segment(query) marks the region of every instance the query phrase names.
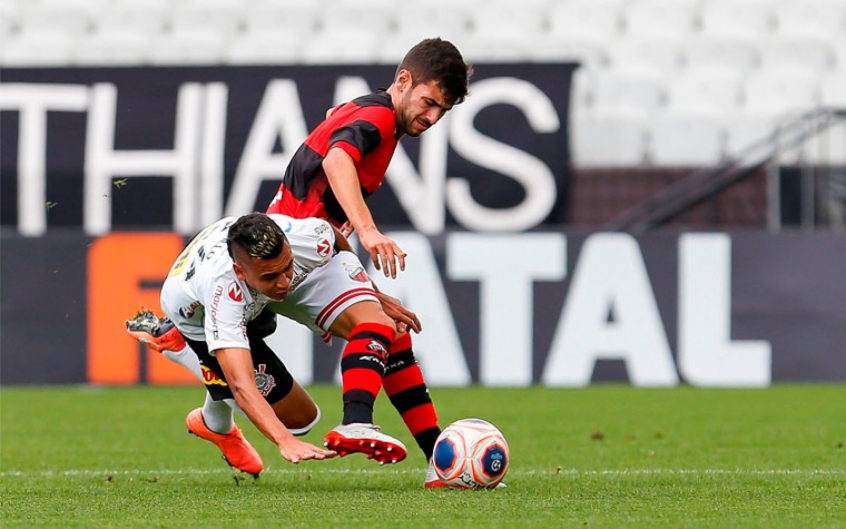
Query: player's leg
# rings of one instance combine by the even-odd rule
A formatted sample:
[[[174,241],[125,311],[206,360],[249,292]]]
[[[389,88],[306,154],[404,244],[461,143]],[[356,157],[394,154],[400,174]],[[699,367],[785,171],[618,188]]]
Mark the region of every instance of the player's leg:
[[[403,333],[396,337],[389,352],[383,385],[386,394],[401,416],[404,422],[428,461],[432,458],[435,442],[441,431],[438,422],[437,413],[419,365],[416,360],[413,352],[411,334]]]
[[[187,344],[179,331],[168,317],[159,319],[151,310],[141,310],[131,319],[126,321],[126,328],[129,335],[152,350],[159,352],[168,359],[181,365],[187,369],[202,382],[203,380],[199,361],[194,353]]]
[[[264,338],[274,331],[276,315],[265,310],[259,317],[247,326],[247,331],[256,379],[257,388],[271,406],[279,420],[295,435],[303,435],[309,432],[320,419],[320,410],[309,394],[293,377],[279,357],[265,342]]]
[[[326,436],[325,445],[343,455],[348,452],[362,452],[382,463],[397,463],[408,455],[405,446],[398,440],[381,432],[373,423],[374,403],[382,384],[385,371],[387,355],[393,341],[395,330],[393,321],[385,315],[378,302],[369,300],[353,304],[342,311],[335,319],[330,329],[333,335],[344,337],[348,340],[341,357],[341,369],[343,389],[344,413],[342,423]]]
[[[382,433],[373,423],[373,404],[381,386],[387,352],[390,348],[395,332],[394,322],[385,314],[357,256],[349,252],[340,252],[325,265],[313,271],[285,301],[268,305],[271,310],[306,325],[316,333],[323,336],[327,331],[348,341],[343,353],[341,365],[343,384],[344,416],[341,424],[326,436],[326,445],[340,454],[362,452],[382,463],[400,461],[407,453],[401,441]]]

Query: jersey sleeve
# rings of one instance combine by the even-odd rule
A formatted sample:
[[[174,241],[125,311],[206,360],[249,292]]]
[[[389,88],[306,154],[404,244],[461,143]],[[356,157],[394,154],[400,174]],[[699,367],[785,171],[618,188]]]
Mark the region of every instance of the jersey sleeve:
[[[210,353],[214,356],[214,351],[227,348],[233,348],[250,349],[246,328],[246,297],[239,282],[233,274],[228,273],[214,275],[205,291],[208,297],[204,301],[205,308],[204,327],[205,337]]]
[[[389,137],[395,132],[396,126],[394,113],[391,109],[383,106],[363,106],[349,113],[339,112],[338,122],[335,129],[331,134],[328,143],[327,151],[336,146],[346,151],[358,164],[364,156],[374,151],[384,139]]]

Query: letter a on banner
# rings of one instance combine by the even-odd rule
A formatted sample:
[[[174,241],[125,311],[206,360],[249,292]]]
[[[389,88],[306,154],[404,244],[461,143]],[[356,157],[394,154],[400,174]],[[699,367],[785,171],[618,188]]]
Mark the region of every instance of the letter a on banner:
[[[628,234],[602,233],[590,236],[584,243],[542,378],[545,384],[553,386],[583,386],[590,383],[595,362],[600,359],[620,359],[625,360],[631,382],[637,386],[675,386],[678,380],[669,345],[644,263],[636,240]],[[609,321],[609,312],[613,312],[613,321]]]

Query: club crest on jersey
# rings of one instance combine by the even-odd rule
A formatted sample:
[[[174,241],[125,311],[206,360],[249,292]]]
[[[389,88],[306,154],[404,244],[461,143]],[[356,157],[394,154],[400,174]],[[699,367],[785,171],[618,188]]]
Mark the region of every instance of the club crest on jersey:
[[[233,281],[229,285],[227,289],[228,294],[229,298],[236,302],[242,302],[244,298],[243,297],[243,293],[240,287],[237,283]]]
[[[329,255],[331,249],[331,245],[327,239],[321,239],[317,244],[317,252],[321,257],[325,257]]]
[[[266,364],[259,364],[257,369],[255,370],[255,379],[257,388],[264,398],[268,396],[268,395],[276,385],[274,377],[270,374],[266,373]]]
[[[358,282],[364,283],[368,281],[368,277],[365,271],[361,266],[355,265],[345,266],[345,269],[351,279]]]

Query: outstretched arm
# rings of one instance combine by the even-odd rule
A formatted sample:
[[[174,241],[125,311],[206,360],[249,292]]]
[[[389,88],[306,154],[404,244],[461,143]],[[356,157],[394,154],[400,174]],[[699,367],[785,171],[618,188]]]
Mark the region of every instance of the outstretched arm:
[[[278,447],[281,455],[287,460],[295,464],[302,460],[334,457],[335,452],[322,449],[297,439],[293,435],[278,418],[272,408],[261,395],[255,385],[255,375],[249,350],[238,348],[216,350],[216,357],[237,403],[255,426]]]
[[[397,260],[400,271],[405,269],[405,259],[406,255],[393,240],[382,234],[377,228],[363,197],[354,160],[349,154],[338,146],[329,150],[323,162],[323,167],[332,190],[340,205],[346,214],[352,226],[357,233],[361,244],[370,255],[377,270],[382,270],[386,276],[396,277],[397,269]]]

